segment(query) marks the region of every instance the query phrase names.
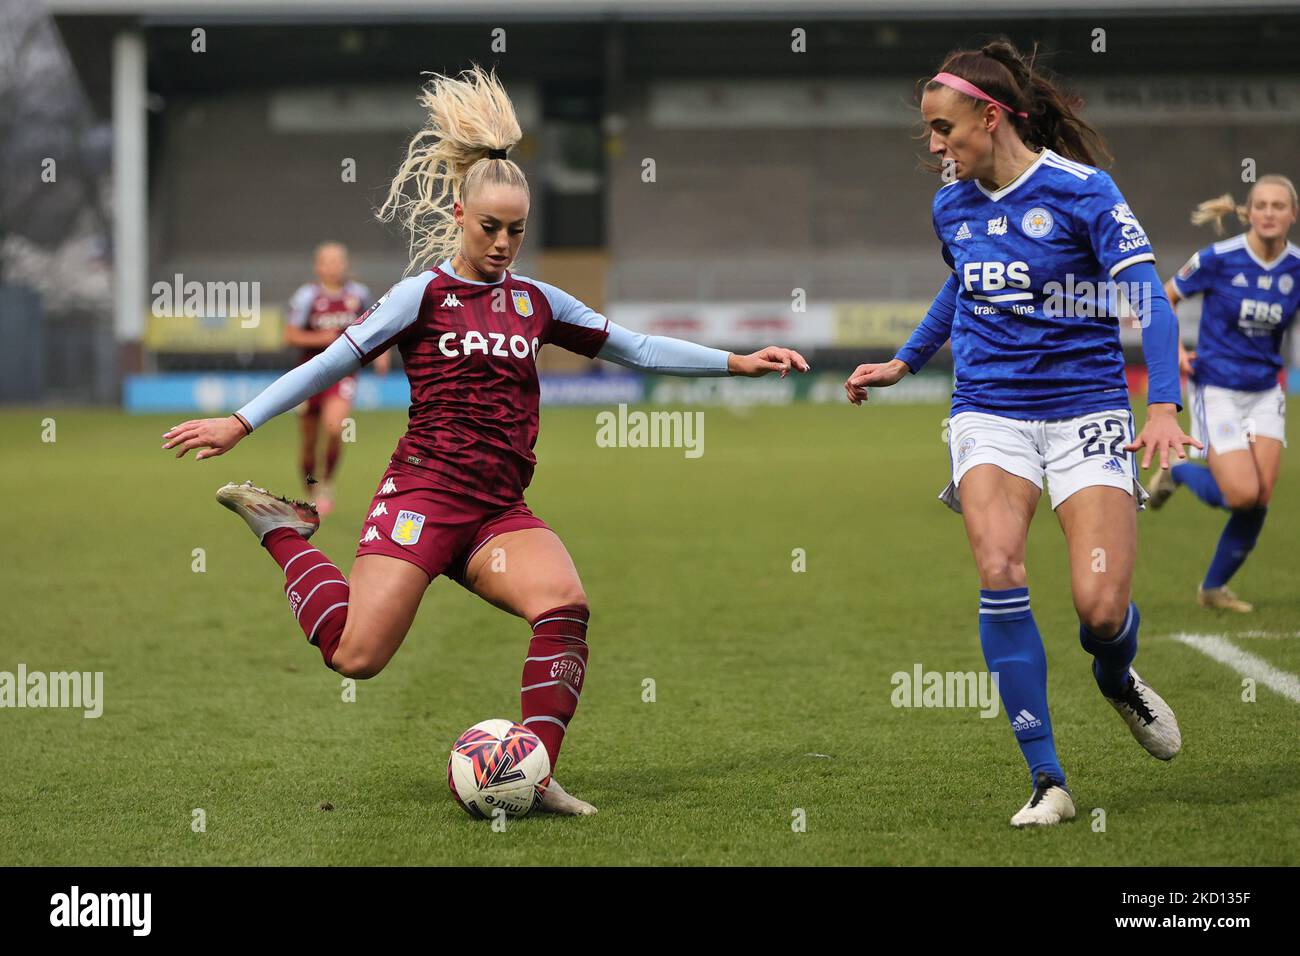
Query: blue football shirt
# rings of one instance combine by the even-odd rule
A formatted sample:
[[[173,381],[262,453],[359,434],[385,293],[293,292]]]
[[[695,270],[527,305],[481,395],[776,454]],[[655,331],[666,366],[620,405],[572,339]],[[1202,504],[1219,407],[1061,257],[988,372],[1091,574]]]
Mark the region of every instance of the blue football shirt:
[[[1259,259],[1243,234],[1214,244],[1194,254],[1174,278],[1175,286],[1183,297],[1203,293],[1199,338],[1193,376],[1198,383],[1245,391],[1261,391],[1275,387],[1283,361],[1280,352],[1284,334],[1300,307],[1300,248],[1291,242],[1271,263]]]
[[[952,412],[977,411],[1024,420],[1069,418],[1130,405],[1117,321],[1126,312],[1110,280],[1131,264],[1154,261],[1152,245],[1109,174],[1045,150],[1018,178],[994,192],[977,181],[959,181],[940,188],[933,203],[933,223],[945,260],[954,271],[959,286],[951,333],[955,378]]]

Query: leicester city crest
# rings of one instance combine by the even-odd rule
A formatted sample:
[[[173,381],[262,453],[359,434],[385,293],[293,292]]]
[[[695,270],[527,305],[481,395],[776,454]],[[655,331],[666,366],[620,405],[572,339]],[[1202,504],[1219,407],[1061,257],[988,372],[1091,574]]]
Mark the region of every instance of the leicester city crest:
[[[1022,231],[1027,235],[1033,238],[1042,238],[1050,232],[1054,224],[1053,218],[1048,210],[1042,207],[1034,207],[1024,214],[1021,225]]]
[[[512,301],[514,309],[519,316],[524,317],[532,316],[533,308],[528,290],[524,289],[512,290]]]

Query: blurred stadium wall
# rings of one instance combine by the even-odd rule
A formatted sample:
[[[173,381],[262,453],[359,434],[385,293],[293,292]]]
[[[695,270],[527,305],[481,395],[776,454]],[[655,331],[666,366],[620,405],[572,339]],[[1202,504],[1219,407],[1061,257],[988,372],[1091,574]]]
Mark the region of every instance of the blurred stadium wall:
[[[1111,169],[1151,236],[1165,276],[1215,236],[1188,223],[1195,202],[1231,190],[1243,196],[1242,163],[1295,176],[1300,149],[1300,14],[1293,3],[1260,0],[1233,10],[1199,0],[1174,3],[1042,0],[770,3],[763,0],[627,2],[499,2],[280,0],[0,0],[0,174],[0,329],[9,343],[0,373],[6,400],[127,401],[129,406],[226,408],[291,360],[279,346],[283,303],[310,275],[312,247],[326,238],[349,244],[355,276],[381,293],[407,266],[403,238],[372,217],[410,134],[423,119],[415,99],[424,71],[455,72],[474,62],[497,67],[519,108],[526,136],[517,153],[534,187],[534,212],[519,272],[557,283],[627,325],[741,350],[775,341],[807,349],[822,370],[888,356],[915,325],[944,276],[928,216],[935,178],[922,171],[912,89],[951,48],[1004,31],[1024,48],[1040,42],[1044,63],[1071,81],[1117,156]],[[170,315],[155,306],[154,283],[256,283],[262,311],[255,327],[230,314]],[[554,388],[555,375],[589,369],[583,360],[551,354],[542,365],[550,401],[641,394],[621,376],[609,376],[606,391]],[[402,403],[400,382],[363,393],[362,404]],[[1196,305],[1191,302],[1183,334],[1193,340]],[[796,289],[807,296],[804,312],[791,308]]]

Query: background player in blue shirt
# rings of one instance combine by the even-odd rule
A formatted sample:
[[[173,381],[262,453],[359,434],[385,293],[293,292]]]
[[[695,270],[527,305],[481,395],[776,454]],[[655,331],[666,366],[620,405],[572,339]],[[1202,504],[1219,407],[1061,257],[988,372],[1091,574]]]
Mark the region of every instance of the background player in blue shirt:
[[[1208,469],[1190,462],[1157,474],[1152,484],[1152,508],[1160,508],[1177,487],[1186,484],[1203,502],[1232,512],[1197,596],[1202,606],[1250,613],[1254,606],[1238,598],[1226,585],[1257,542],[1279,472],[1285,437],[1286,395],[1278,380],[1283,364],[1281,353],[1282,338],[1300,306],[1300,249],[1286,238],[1297,217],[1297,193],[1292,181],[1282,175],[1264,175],[1252,186],[1242,207],[1228,194],[1201,204],[1191,217],[1196,225],[1212,222],[1220,233],[1222,215],[1234,212],[1249,231],[1199,250],[1164,287],[1171,303],[1195,294],[1203,295],[1198,347],[1194,353],[1180,348],[1182,370],[1188,374],[1193,434],[1208,446]]]
[[[1035,786],[1029,802],[1010,820],[1015,826],[1056,824],[1076,813],[1056,752],[1047,703],[1045,654],[1030,606],[1024,561],[1027,532],[1045,481],[1069,546],[1073,595],[1082,646],[1092,655],[1095,681],[1144,747],[1157,758],[1172,759],[1182,744],[1172,709],[1132,670],[1140,618],[1129,592],[1136,551],[1136,511],[1144,496],[1131,452],[1143,449],[1143,468],[1156,456],[1163,468],[1192,441],[1180,428],[1176,320],[1161,287],[1148,238],[1109,176],[1092,167],[1094,155],[1107,155],[1100,137],[1075,115],[1057,88],[1005,39],[976,50],[955,52],[925,86],[920,108],[930,132],[929,151],[941,159],[949,183],[938,190],[932,218],[951,275],[919,328],[892,362],[860,366],[845,384],[851,402],[865,401],[868,386],[890,386],[917,369],[951,336],[955,373],[950,432],[952,480],[940,498],[962,514],[981,581],[979,631],[987,666],[999,676],[999,691]],[[1148,419],[1135,439],[1116,319],[1128,310],[1140,316],[1150,377]]]

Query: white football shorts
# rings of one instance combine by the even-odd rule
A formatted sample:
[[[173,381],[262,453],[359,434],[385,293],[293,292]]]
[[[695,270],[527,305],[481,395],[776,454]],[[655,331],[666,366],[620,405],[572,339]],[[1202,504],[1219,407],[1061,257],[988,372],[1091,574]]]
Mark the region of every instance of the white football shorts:
[[[1045,478],[1053,510],[1082,487],[1113,486],[1132,494],[1137,508],[1142,509],[1148,494],[1138,481],[1136,457],[1124,449],[1134,438],[1133,414],[1126,407],[1062,420],[1020,420],[978,412],[960,412],[949,420],[949,438],[953,478],[938,498],[960,514],[959,488],[963,476],[975,465],[991,464],[1034,483],[1042,490]]]
[[[1191,383],[1189,405],[1191,420],[1191,434],[1207,447],[1204,451],[1191,450],[1199,457],[1205,456],[1211,447],[1218,454],[1248,449],[1253,437],[1273,438],[1285,443],[1286,396],[1280,385],[1261,391],[1242,391],[1210,385]]]

